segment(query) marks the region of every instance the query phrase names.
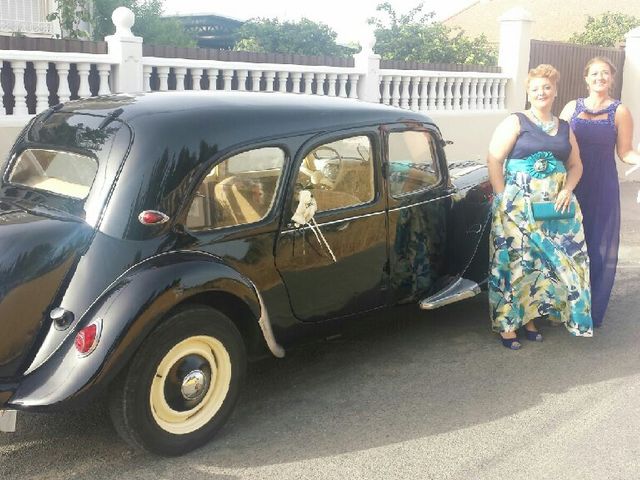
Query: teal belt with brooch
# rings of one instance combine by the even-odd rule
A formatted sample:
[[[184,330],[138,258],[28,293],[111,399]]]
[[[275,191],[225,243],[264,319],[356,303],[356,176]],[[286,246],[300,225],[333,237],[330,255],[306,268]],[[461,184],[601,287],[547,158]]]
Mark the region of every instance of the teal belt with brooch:
[[[507,172],[522,172],[527,174],[534,178],[542,179],[553,173],[562,173],[566,172],[563,162],[558,160],[551,151],[541,151],[531,155],[523,159],[509,159],[506,166]],[[531,202],[530,195],[527,191],[525,198],[527,206],[528,214],[531,221],[574,219],[575,214],[575,204],[573,200],[565,211],[559,211],[555,210],[555,205],[553,201],[537,202]]]
[[[563,162],[559,160],[549,151],[539,151],[523,159],[508,159],[505,169],[509,172],[521,172],[529,174],[532,178],[544,178],[553,173],[557,172],[561,173],[566,172]]]

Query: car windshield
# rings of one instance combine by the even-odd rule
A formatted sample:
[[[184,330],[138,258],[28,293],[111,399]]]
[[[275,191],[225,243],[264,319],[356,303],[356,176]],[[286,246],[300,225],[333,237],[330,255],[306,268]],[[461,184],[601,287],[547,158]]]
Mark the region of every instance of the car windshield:
[[[10,171],[8,177],[10,183],[21,185],[77,199],[86,199],[96,175],[99,163],[93,158],[88,156],[65,151],[42,149],[26,149],[19,156]]]

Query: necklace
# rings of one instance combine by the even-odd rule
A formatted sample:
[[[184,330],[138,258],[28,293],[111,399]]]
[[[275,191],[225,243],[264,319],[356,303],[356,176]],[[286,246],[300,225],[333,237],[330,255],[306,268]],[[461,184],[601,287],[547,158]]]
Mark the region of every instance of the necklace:
[[[550,121],[545,122],[539,119],[535,114],[531,108],[530,112],[535,124],[545,133],[549,134],[551,132],[556,128],[556,123],[555,118],[553,115]]]

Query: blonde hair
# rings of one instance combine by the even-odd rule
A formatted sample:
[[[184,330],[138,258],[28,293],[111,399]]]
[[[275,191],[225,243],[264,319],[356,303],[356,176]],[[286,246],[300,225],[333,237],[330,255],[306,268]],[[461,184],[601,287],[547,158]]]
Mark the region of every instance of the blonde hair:
[[[530,82],[533,78],[545,78],[552,82],[555,86],[557,84],[560,78],[560,73],[556,68],[549,64],[541,64],[536,67],[529,70],[528,75],[526,81],[526,87],[528,90]]]
[[[615,76],[617,70],[615,66],[613,65],[612,61],[605,57],[597,56],[590,59],[585,66],[584,71],[584,77],[587,77],[590,68],[593,64],[600,63],[608,65],[611,75]]]

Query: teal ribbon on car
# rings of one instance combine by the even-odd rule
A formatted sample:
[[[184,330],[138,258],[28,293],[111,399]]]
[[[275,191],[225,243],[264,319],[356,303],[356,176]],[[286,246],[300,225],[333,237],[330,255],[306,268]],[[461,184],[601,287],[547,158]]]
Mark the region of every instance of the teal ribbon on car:
[[[555,172],[561,173],[566,172],[563,162],[559,160],[549,151],[539,151],[523,159],[508,159],[506,169],[509,172],[522,172],[539,179],[544,178]]]

